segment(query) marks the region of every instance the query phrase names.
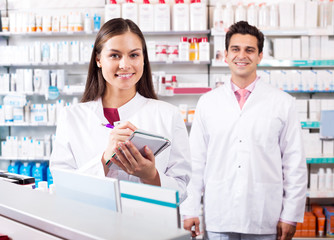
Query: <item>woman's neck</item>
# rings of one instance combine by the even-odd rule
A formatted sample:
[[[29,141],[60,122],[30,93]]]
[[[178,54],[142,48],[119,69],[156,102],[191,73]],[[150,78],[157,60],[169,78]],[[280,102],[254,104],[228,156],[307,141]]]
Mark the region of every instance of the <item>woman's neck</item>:
[[[128,102],[136,95],[136,91],[126,91],[122,90],[114,91],[108,91],[108,89],[102,98],[103,107],[106,108],[118,108],[122,106]]]

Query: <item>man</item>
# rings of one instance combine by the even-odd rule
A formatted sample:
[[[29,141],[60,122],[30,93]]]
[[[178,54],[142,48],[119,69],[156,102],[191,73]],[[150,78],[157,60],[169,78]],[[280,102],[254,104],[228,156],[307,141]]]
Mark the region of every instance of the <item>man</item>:
[[[296,222],[303,221],[306,194],[307,176],[306,163],[303,153],[300,126],[295,107],[294,99],[289,95],[261,81],[256,73],[257,65],[261,62],[264,38],[262,33],[255,27],[251,26],[246,22],[241,21],[231,26],[226,35],[225,49],[225,58],[231,71],[231,79],[222,86],[202,96],[198,103],[190,136],[190,140],[192,159],[192,178],[188,187],[188,197],[181,206],[181,212],[184,216],[184,228],[190,231],[195,226],[192,232],[193,237],[200,234],[199,227],[200,221],[198,217],[201,198],[203,192],[205,235],[206,239],[291,239],[294,235]]]

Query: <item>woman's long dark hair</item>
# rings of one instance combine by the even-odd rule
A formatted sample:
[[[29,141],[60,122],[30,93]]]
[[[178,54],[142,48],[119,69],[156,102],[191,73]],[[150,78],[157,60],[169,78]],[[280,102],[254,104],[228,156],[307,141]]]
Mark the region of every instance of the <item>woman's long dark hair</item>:
[[[137,25],[129,19],[115,18],[105,23],[97,34],[92,53],[91,58],[89,65],[88,74],[84,92],[82,97],[81,102],[86,102],[96,100],[104,95],[106,88],[106,81],[103,77],[101,68],[98,68],[96,61],[96,57],[100,55],[104,45],[106,41],[115,36],[123,34],[127,32],[131,32],[137,35],[140,39],[142,43],[143,54],[144,58],[144,66],[143,73],[140,79],[136,85],[136,90],[143,96],[148,98],[157,99],[157,97],[154,91],[152,80],[151,68],[150,67],[145,39],[141,31]]]

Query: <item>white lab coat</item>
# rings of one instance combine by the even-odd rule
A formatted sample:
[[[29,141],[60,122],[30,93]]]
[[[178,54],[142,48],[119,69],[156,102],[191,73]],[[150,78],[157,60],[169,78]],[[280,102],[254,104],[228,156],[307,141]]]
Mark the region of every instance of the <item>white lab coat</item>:
[[[171,140],[171,146],[166,149],[156,157],[156,167],[160,175],[161,186],[178,190],[182,201],[186,195],[186,187],[190,178],[190,155],[188,138],[188,134],[185,125],[178,108],[168,103],[162,101],[146,98],[137,93],[134,98],[118,109],[119,115],[121,121],[129,121],[134,124],[137,128],[162,135]],[[72,169],[98,176],[104,176],[103,166],[101,160],[109,140],[109,133],[111,130],[100,124],[109,122],[104,116],[102,102],[100,98],[99,100],[78,104],[65,108],[61,115],[56,132],[56,139],[53,149],[50,161],[51,172],[54,168]],[[118,168],[110,171],[111,175],[119,179],[140,182],[139,178],[128,174]]]
[[[222,86],[202,96],[198,103],[190,135],[190,143],[192,159],[192,177],[188,187],[188,197],[181,205],[181,214],[191,216],[198,216],[202,190],[204,190],[204,215],[206,230],[217,232],[231,232],[255,234],[275,234],[279,218],[290,221],[298,222],[303,220],[305,205],[307,178],[306,161],[304,157],[299,123],[294,103],[294,99],[289,95],[260,80],[259,79],[241,111],[229,81]]]

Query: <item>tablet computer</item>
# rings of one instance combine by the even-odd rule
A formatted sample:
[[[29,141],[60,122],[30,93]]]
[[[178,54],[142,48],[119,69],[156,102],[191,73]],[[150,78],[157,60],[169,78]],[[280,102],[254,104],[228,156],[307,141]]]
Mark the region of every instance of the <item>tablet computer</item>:
[[[168,147],[170,146],[171,142],[166,138],[162,136],[151,133],[141,130],[135,130],[129,138],[129,140],[133,143],[143,156],[145,156],[144,147],[147,146],[151,149],[154,154],[154,156],[156,156]]]

